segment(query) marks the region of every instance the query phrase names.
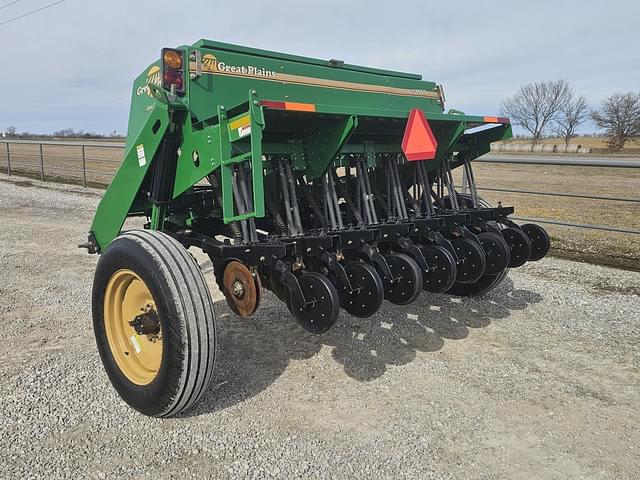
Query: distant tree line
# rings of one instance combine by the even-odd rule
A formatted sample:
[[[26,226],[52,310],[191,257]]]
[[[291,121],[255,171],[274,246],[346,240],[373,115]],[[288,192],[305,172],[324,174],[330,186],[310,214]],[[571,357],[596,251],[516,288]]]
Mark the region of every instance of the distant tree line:
[[[549,132],[559,137],[568,145],[572,138],[576,138],[578,128],[590,119],[603,131],[608,147],[613,150],[621,150],[627,142],[640,141],[640,93],[615,93],[603,100],[599,108],[592,108],[585,96],[576,94],[572,86],[565,80],[555,80],[530,83],[519,88],[515,94],[502,102],[501,109],[502,114],[511,118],[512,122],[529,132],[535,145]]]
[[[0,131],[0,136],[16,139],[49,139],[53,138],[80,139],[92,139],[115,138],[122,138],[122,135],[118,135],[116,131],[114,131],[110,134],[107,135],[94,132],[86,132],[83,130],[76,130],[72,128],[61,129],[50,134],[39,134],[28,132],[18,132],[15,126],[8,126],[2,135],[3,131]]]

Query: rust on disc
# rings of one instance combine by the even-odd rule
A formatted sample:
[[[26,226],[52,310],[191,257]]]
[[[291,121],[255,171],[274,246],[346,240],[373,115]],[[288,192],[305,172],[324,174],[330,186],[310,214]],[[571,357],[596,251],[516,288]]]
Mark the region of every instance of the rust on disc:
[[[254,276],[247,266],[238,261],[231,261],[225,266],[223,277],[223,292],[229,306],[234,312],[242,317],[247,317],[253,314],[257,308],[260,301],[261,287],[260,281],[257,275]]]

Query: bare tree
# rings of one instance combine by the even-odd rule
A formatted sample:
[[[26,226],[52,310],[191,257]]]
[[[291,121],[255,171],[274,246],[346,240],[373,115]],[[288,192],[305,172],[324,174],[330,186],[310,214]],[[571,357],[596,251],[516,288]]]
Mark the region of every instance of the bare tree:
[[[16,127],[12,126],[10,126],[6,128],[6,133],[8,137],[15,137],[16,135]]]
[[[640,138],[640,94],[630,92],[625,94],[619,93],[614,94],[602,101],[600,110],[592,111],[592,117],[595,123],[601,128],[605,130],[608,139],[607,143],[609,148],[616,150],[622,149],[627,142],[636,140]]]
[[[583,124],[589,117],[590,113],[590,109],[586,97],[582,96],[575,96],[573,90],[570,90],[568,101],[561,107],[559,113],[552,126],[554,133],[564,140],[566,146],[568,146],[572,138],[576,137],[576,132],[579,126]]]
[[[533,137],[533,143],[537,145],[549,123],[557,117],[559,112],[570,99],[572,90],[567,81],[563,80],[530,83],[519,88],[515,95],[503,101],[501,108],[502,114],[511,118],[513,122],[529,131]]]

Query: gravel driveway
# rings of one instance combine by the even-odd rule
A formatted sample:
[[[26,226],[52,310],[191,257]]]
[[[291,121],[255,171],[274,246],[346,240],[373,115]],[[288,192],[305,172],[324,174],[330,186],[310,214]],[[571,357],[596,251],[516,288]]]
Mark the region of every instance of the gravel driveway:
[[[407,308],[385,304],[376,315],[364,321],[344,314],[328,334],[314,337],[299,328],[276,298],[268,293],[254,318],[243,320],[233,314],[216,293],[219,340],[218,370],[203,401],[181,418],[166,420],[149,419],[131,410],[116,396],[100,364],[91,328],[90,289],[97,257],[76,248],[88,229],[101,192],[0,178],[0,478],[308,478],[595,479],[640,478],[640,274],[550,258],[514,271],[498,290],[481,299],[463,299],[423,294]],[[202,259],[203,270],[211,272],[211,265]]]

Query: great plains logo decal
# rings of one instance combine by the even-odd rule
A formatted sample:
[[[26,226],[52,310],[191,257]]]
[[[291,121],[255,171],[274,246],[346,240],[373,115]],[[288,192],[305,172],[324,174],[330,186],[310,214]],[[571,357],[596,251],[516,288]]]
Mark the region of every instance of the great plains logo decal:
[[[145,85],[138,87],[136,91],[137,96],[144,94],[146,94],[151,97],[153,96],[149,87],[150,84],[160,87],[161,85],[161,70],[159,66],[152,66],[147,73]]]
[[[235,74],[245,76],[268,78],[273,78],[278,74],[274,71],[251,65],[244,65],[240,66],[227,64],[226,62],[220,61],[212,54],[205,54],[202,58],[202,71],[209,73],[222,73]]]

